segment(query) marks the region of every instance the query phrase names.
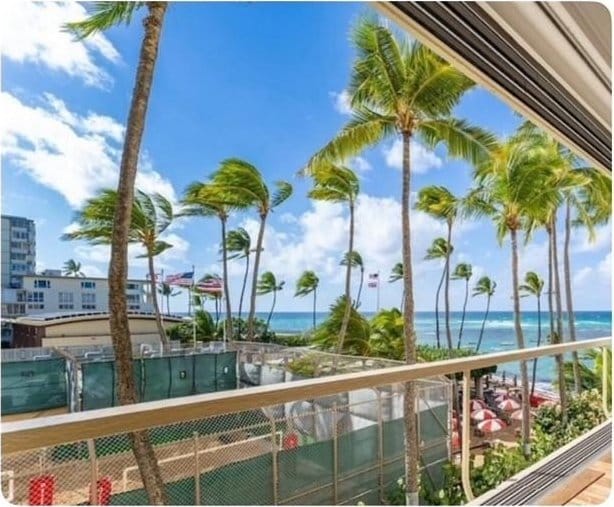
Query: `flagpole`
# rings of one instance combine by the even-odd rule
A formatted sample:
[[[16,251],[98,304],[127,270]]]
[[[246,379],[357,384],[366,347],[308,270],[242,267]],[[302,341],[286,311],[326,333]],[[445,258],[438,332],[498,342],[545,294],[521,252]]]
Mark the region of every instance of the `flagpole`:
[[[193,295],[195,276],[195,268],[193,264],[192,267],[192,285],[188,289],[190,301],[191,302]],[[196,329],[195,314],[192,318],[193,328],[193,348],[196,349]]]
[[[379,312],[380,308],[380,277],[379,275],[380,273],[378,269],[377,276],[377,312]]]
[[[162,326],[164,326],[164,313],[163,304],[160,305],[161,310],[160,315]],[[164,280],[164,270],[162,269],[160,273],[161,285],[161,287]],[[154,288],[156,294],[157,292],[157,280],[154,280]],[[161,295],[161,303],[163,303],[164,296],[162,292],[161,291],[160,297]],[[158,276],[154,272],[154,277]],[[167,306],[167,311],[169,311],[168,304]]]

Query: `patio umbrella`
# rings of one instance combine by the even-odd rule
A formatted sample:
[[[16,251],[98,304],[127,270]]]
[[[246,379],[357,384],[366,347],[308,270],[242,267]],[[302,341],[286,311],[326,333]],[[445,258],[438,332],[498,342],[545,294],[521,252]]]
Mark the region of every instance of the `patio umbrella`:
[[[510,415],[511,419],[521,421],[523,418],[523,411],[521,410],[516,410]]]
[[[494,419],[484,420],[477,425],[478,429],[485,433],[490,433],[499,431],[505,428],[506,424],[501,420],[496,418]]]
[[[453,431],[456,431],[459,427],[459,423],[457,418],[453,418],[452,421],[452,427]]]
[[[493,419],[497,418],[496,413],[489,409],[479,409],[481,410],[476,410],[472,412],[471,413],[471,419],[475,421],[484,421],[489,419]]]
[[[516,401],[513,399],[509,398],[498,403],[498,408],[505,411],[511,411],[516,410],[520,408],[520,404]]]
[[[451,442],[452,448],[455,449],[460,448],[461,444],[461,440],[459,432],[455,431],[452,433]]]
[[[487,408],[487,407],[486,403],[482,400],[478,399],[472,399],[470,402],[470,410],[473,411],[482,409]]]

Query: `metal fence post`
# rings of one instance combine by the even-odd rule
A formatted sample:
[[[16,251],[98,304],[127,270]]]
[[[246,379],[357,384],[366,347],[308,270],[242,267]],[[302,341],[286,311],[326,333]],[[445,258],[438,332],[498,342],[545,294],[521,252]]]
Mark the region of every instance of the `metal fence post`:
[[[461,466],[461,473],[463,489],[468,501],[472,501],[474,497],[471,489],[470,476],[470,387],[470,377],[471,371],[466,369],[463,373],[463,394],[462,415],[462,443]]]
[[[608,402],[609,395],[608,382],[608,374],[610,370],[608,364],[608,349],[604,346],[602,349],[602,396],[603,410],[605,415],[609,417]]]
[[[199,451],[199,435],[197,431],[193,431],[194,447],[194,466],[195,494],[195,501],[194,505],[201,505],[200,477]]]
[[[378,480],[380,495],[380,501],[383,503],[385,499],[384,482],[384,457],[383,424],[382,394],[380,389],[376,387],[377,399],[377,409],[378,431],[378,449],[379,467]]]
[[[271,416],[271,425],[272,447],[272,477],[273,499],[273,505],[279,505],[279,498],[278,485],[279,481],[278,474],[278,453],[276,437],[276,427],[275,418]]]
[[[333,426],[333,504],[338,506],[338,439],[337,408],[336,400],[333,404],[332,412]]]
[[[91,505],[98,505],[98,467],[96,453],[95,444],[93,439],[88,439],[87,442],[88,451],[90,459],[90,501]]]

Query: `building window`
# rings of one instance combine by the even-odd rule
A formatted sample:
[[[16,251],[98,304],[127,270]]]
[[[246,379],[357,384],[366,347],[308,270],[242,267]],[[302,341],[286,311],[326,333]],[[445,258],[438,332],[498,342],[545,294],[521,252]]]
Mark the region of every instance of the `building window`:
[[[140,309],[140,305],[128,305],[128,309],[130,310],[139,311]]]
[[[81,305],[83,310],[84,309],[92,310],[96,309],[96,294],[94,293],[84,293],[81,295],[82,303]]]
[[[26,270],[26,266],[22,264],[12,264],[11,267],[11,271],[16,272],[25,272]]]
[[[138,294],[126,294],[126,299],[128,303],[140,303],[140,295]]]
[[[81,284],[81,288],[84,289],[95,289],[96,287],[96,282],[90,281],[82,281]]]
[[[49,280],[38,279],[34,280],[34,287],[37,288],[50,288],[50,280]]]
[[[22,253],[11,253],[11,260],[26,260],[26,254]]]
[[[29,303],[28,305],[28,309],[31,309],[40,310],[44,309],[44,304],[38,303]]]
[[[139,290],[140,288],[140,284],[136,283],[127,283],[126,285],[126,289],[129,290]]]
[[[58,303],[59,309],[64,310],[70,310],[74,309],[74,305],[73,294],[72,292],[58,292]]]
[[[27,302],[30,303],[44,303],[44,293],[39,291],[35,291],[31,292],[27,292]]]

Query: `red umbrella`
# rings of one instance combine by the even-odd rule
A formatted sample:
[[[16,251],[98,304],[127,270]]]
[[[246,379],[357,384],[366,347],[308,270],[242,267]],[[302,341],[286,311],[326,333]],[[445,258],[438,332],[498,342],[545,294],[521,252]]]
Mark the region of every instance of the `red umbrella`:
[[[516,410],[510,415],[511,419],[521,421],[523,418],[523,411],[521,410]]]
[[[476,410],[472,412],[471,413],[471,419],[475,421],[484,421],[489,419],[493,419],[497,418],[496,413],[489,409],[479,409],[481,410]]]
[[[477,425],[478,429],[485,433],[490,432],[490,433],[499,431],[505,428],[506,424],[501,420],[496,418],[494,419],[484,420]]]
[[[452,421],[452,428],[454,431],[458,429],[459,427],[459,423],[457,418],[453,418]]]
[[[498,403],[498,408],[505,411],[511,411],[516,410],[520,408],[520,404],[516,401],[513,399],[509,398],[507,399],[502,401]]]
[[[460,434],[456,431],[455,430],[452,434],[451,440],[452,448],[456,449],[460,448],[461,444],[461,439]]]
[[[482,409],[487,408],[487,407],[486,403],[482,400],[478,399],[472,399],[470,402],[470,410],[473,411]]]
[[[509,398],[509,395],[506,393],[499,393],[495,398],[495,402],[498,403]]]

